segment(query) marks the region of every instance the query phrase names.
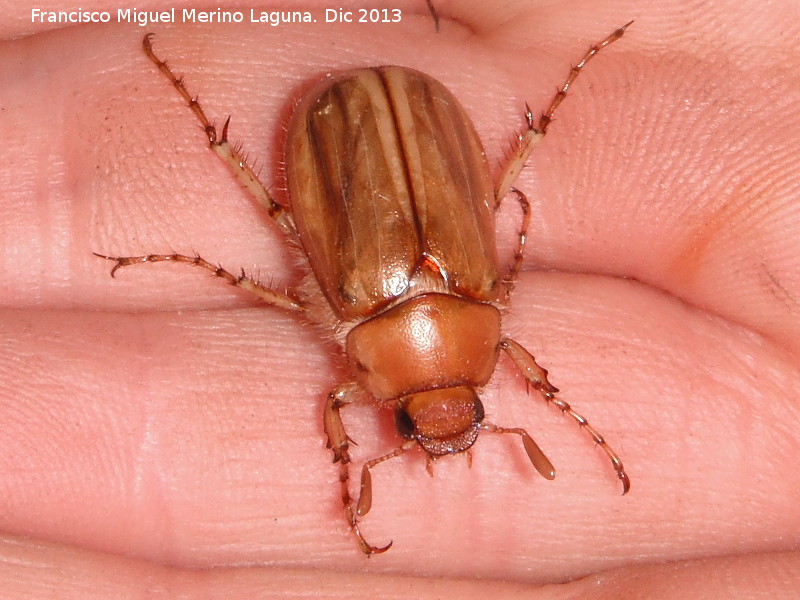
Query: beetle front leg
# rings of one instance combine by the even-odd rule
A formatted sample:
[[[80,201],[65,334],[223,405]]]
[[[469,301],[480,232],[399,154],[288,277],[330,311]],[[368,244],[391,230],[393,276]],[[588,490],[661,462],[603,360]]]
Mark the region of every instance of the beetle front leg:
[[[177,77],[165,61],[160,59],[154,52],[152,46],[153,34],[146,34],[143,39],[143,50],[147,56],[170,82],[194,114],[208,139],[210,147],[225,164],[236,178],[265,209],[279,227],[294,240],[297,240],[296,228],[291,214],[274,200],[269,193],[267,188],[258,178],[240,147],[231,145],[227,138],[230,117],[225,121],[220,137],[215,126],[210,122],[197,98],[190,95],[182,77]]]
[[[391,547],[392,542],[383,547],[374,546],[368,543],[362,534],[358,525],[359,517],[368,512],[371,504],[371,482],[367,465],[362,472],[360,499],[356,505],[349,491],[350,469],[350,461],[349,446],[352,441],[347,435],[340,413],[341,408],[355,401],[358,393],[358,385],[350,383],[338,387],[329,393],[323,415],[324,430],[328,439],[327,447],[332,450],[334,456],[333,463],[339,462],[339,477],[341,489],[341,497],[347,522],[356,537],[361,550],[368,555],[383,553]]]
[[[552,403],[564,413],[570,416],[591,435],[594,440],[604,451],[610,459],[618,477],[623,484],[623,496],[630,490],[630,480],[624,468],[621,460],[614,450],[608,445],[604,438],[597,430],[593,428],[585,418],[573,410],[569,404],[555,396],[559,389],[551,385],[547,378],[547,371],[536,363],[535,359],[525,348],[515,341],[509,338],[503,338],[500,343],[501,349],[505,351],[518,367],[528,383],[538,390],[547,401]]]
[[[188,264],[206,269],[214,275],[223,279],[233,286],[244,290],[255,295],[268,304],[277,307],[296,312],[301,312],[305,311],[305,306],[300,300],[286,292],[282,292],[265,286],[259,282],[247,276],[242,269],[240,276],[235,276],[221,267],[213,265],[198,255],[190,256],[175,254],[162,255],[154,254],[130,257],[116,257],[93,253],[99,257],[116,263],[111,271],[111,276],[115,277],[117,270],[123,267],[137,264],[161,262],[172,262]]]

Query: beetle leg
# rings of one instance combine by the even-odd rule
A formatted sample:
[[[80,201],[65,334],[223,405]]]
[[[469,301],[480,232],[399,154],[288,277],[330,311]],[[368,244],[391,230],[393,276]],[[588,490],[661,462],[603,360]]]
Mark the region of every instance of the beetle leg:
[[[553,115],[558,107],[564,99],[573,83],[589,61],[597,55],[604,48],[622,37],[627,29],[633,22],[632,20],[617,29],[600,42],[592,46],[581,59],[578,64],[572,66],[569,74],[564,83],[553,98],[547,109],[540,117],[537,129],[541,136],[545,135],[548,127],[552,120]]]
[[[543,397],[572,418],[591,435],[594,440],[604,451],[610,460],[623,486],[623,496],[630,490],[630,480],[624,468],[621,460],[614,450],[608,445],[604,438],[597,430],[593,428],[585,418],[573,410],[569,404],[554,395],[559,390],[551,385],[547,379],[547,371],[536,363],[535,359],[525,348],[515,341],[509,338],[503,338],[500,343],[500,347],[507,353],[521,371],[527,382],[540,391]]]
[[[357,390],[356,384],[351,383],[339,386],[329,393],[325,407],[323,417],[324,430],[328,439],[326,447],[334,452],[334,462],[342,462],[346,465],[350,462],[348,450],[352,441],[347,435],[339,412],[342,407],[355,401]]]
[[[328,439],[327,446],[334,454],[334,463],[339,462],[339,477],[341,489],[341,497],[347,522],[356,537],[362,551],[367,555],[378,554],[386,551],[391,547],[392,542],[383,547],[373,546],[367,542],[362,534],[358,525],[359,517],[368,512],[371,505],[371,478],[366,463],[362,470],[361,489],[358,504],[354,502],[349,490],[350,470],[350,461],[349,446],[352,441],[347,435],[341,418],[340,411],[342,407],[355,401],[358,388],[355,383],[341,385],[329,393],[323,415],[324,430]]]
[[[518,243],[514,255],[514,261],[503,281],[506,288],[506,302],[508,302],[517,277],[522,266],[523,261],[528,229],[530,221],[530,205],[525,194],[519,190],[512,187],[510,191],[514,193],[518,200],[522,214],[522,222],[518,234]]]
[[[440,19],[432,0],[426,0],[427,7],[432,18],[434,22],[435,30],[438,33],[440,30]]]
[[[98,257],[116,262],[111,271],[111,276],[115,277],[117,270],[123,267],[136,264],[162,262],[167,261],[188,264],[206,269],[226,281],[231,285],[242,289],[255,295],[268,304],[277,307],[297,312],[305,311],[305,305],[298,299],[287,293],[270,288],[247,276],[242,269],[240,276],[235,276],[221,267],[213,265],[198,255],[190,256],[175,254],[162,255],[154,254],[131,257],[116,257],[93,253]]]
[[[272,198],[266,186],[260,181],[247,160],[241,148],[231,145],[227,138],[230,116],[226,119],[220,137],[215,126],[210,122],[197,98],[190,95],[182,77],[177,77],[165,61],[161,60],[154,52],[152,46],[153,34],[146,34],[143,39],[143,48],[146,55],[172,84],[179,94],[187,103],[202,127],[212,149],[238,180],[265,209],[279,227],[293,239],[298,239],[292,215]]]
[[[605,39],[591,47],[577,65],[572,66],[568,76],[551,101],[548,107],[539,118],[538,125],[535,125],[533,114],[530,108],[526,103],[526,130],[520,135],[516,147],[508,158],[506,166],[498,180],[498,184],[495,191],[496,203],[508,193],[536,144],[544,137],[557,109],[566,96],[573,83],[589,61],[607,46],[622,37],[627,29],[634,21],[630,21],[610,34]]]
[[[525,166],[527,160],[536,144],[544,137],[545,133],[536,128],[532,111],[526,102],[525,108],[526,128],[518,137],[518,141],[511,154],[507,159],[506,164],[499,178],[495,191],[495,206],[499,206],[503,198],[508,194],[517,178]]]

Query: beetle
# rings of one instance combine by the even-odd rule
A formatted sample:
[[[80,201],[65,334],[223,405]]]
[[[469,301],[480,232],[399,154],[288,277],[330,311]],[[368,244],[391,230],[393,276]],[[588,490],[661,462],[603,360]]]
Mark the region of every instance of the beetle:
[[[481,431],[518,435],[533,466],[547,480],[556,475],[552,464],[525,429],[500,427],[486,421],[479,392],[492,376],[502,352],[521,370],[526,383],[580,425],[608,455],[626,494],[631,484],[620,458],[588,421],[557,396],[545,370],[522,345],[502,333],[501,317],[523,260],[530,210],[525,194],[512,186],[534,146],[545,136],[554,113],[583,67],[601,50],[622,36],[631,23],[626,23],[590,49],[569,75],[537,122],[526,104],[526,127],[495,185],[492,181],[483,147],[469,116],[449,90],[432,77],[407,67],[385,66],[352,70],[326,77],[308,90],[294,110],[285,148],[286,181],[291,207],[278,204],[244,158],[243,151],[228,142],[229,116],[219,133],[184,83],[152,49],[152,33],[144,36],[143,51],[182,96],[202,126],[210,146],[292,242],[303,249],[311,275],[299,291],[282,291],[265,286],[243,272],[237,276],[197,255],[157,254],[124,257],[95,254],[114,263],[111,274],[128,265],[171,261],[200,267],[270,304],[329,327],[347,360],[352,379],[329,392],[323,411],[324,428],[339,474],[345,518],[365,555],[385,552],[392,545],[371,545],[361,533],[360,522],[372,505],[371,468],[417,447],[423,449],[429,474],[432,461],[449,454],[468,453]],[[391,452],[363,463],[358,499],[350,496],[350,443],[341,415],[342,408],[366,398],[394,411],[397,430],[404,441]],[[502,275],[495,245],[494,213],[509,194],[518,200],[522,218],[514,261],[508,272]]]

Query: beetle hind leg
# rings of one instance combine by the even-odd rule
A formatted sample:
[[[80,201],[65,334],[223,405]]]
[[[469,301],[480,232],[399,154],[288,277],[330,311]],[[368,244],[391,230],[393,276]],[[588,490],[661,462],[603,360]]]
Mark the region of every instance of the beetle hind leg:
[[[543,397],[573,419],[590,434],[596,444],[601,447],[610,460],[623,487],[623,496],[630,490],[630,480],[618,455],[607,443],[602,435],[581,415],[572,409],[568,403],[554,396],[558,389],[551,385],[547,379],[547,371],[537,364],[533,356],[520,344],[509,338],[503,338],[500,343],[501,349],[505,351],[521,371],[527,383],[539,390]]]
[[[508,158],[495,190],[496,203],[511,190],[515,180],[524,167],[527,160],[534,148],[546,134],[555,112],[568,93],[575,80],[590,60],[606,47],[623,36],[626,30],[634,21],[631,21],[617,29],[600,42],[592,46],[578,63],[572,66],[566,79],[536,123],[530,107],[526,104],[525,109],[526,128],[518,137],[518,141],[512,153]]]
[[[540,117],[536,130],[543,136],[544,136],[556,110],[567,95],[570,88],[575,80],[585,67],[587,63],[599,53],[603,49],[623,36],[628,27],[634,22],[629,20],[629,22],[615,30],[600,42],[592,46],[586,53],[579,62],[571,67],[570,72],[563,84],[551,101],[550,105]]]
[[[94,253],[95,256],[117,263],[112,267],[111,274],[112,278],[120,268],[137,264],[161,262],[173,262],[187,264],[203,268],[209,271],[215,276],[221,278],[231,285],[255,295],[268,304],[291,311],[300,312],[305,310],[304,304],[298,299],[287,293],[270,288],[247,276],[242,269],[240,276],[236,276],[219,266],[210,263],[198,255],[190,256],[178,254],[153,254],[129,257],[117,257]]]
[[[197,98],[190,95],[183,79],[175,75],[165,60],[161,60],[154,52],[152,46],[153,34],[149,33],[143,37],[143,50],[147,56],[170,82],[191,110],[200,124],[209,142],[209,146],[226,165],[235,177],[264,208],[280,228],[293,239],[297,239],[296,229],[291,214],[273,199],[267,188],[260,180],[247,160],[241,147],[231,145],[227,138],[230,116],[226,120],[220,134],[205,113]]]

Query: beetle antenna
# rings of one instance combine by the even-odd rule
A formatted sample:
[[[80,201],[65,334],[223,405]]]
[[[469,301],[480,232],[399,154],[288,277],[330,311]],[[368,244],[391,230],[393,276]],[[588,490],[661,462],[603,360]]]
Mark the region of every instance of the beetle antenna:
[[[483,422],[480,429],[494,433],[506,434],[508,433],[518,435],[522,438],[523,444],[527,454],[531,462],[537,471],[546,479],[551,480],[555,478],[555,470],[553,465],[538,445],[528,433],[523,428],[511,428],[499,427],[491,423]]]

